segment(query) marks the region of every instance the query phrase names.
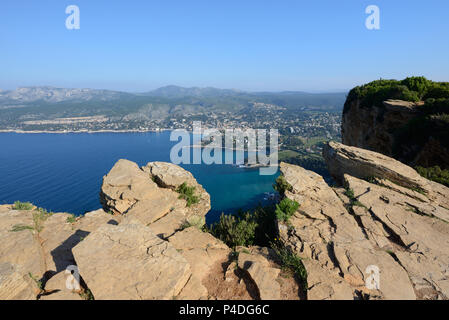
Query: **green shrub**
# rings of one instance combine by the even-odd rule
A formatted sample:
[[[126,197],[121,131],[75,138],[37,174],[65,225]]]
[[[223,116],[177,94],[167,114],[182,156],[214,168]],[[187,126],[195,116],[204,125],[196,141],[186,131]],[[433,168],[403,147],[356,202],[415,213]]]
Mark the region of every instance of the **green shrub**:
[[[286,195],[285,194],[285,191],[290,191],[290,193],[293,189],[293,187],[288,183],[283,175],[280,175],[276,180],[275,184],[273,184],[273,188],[282,196]]]
[[[76,216],[72,214],[68,217],[67,216],[66,222],[69,223],[75,223],[76,221]]]
[[[25,230],[32,230],[35,229],[31,226],[30,226],[19,224],[12,226],[11,232],[19,232]]]
[[[288,222],[288,221],[293,214],[297,211],[299,207],[299,203],[293,200],[287,199],[289,198],[284,198],[280,203],[276,205],[276,209],[275,212],[276,216],[279,221]]]
[[[275,239],[276,240],[269,245],[274,251],[283,269],[289,269],[293,271],[300,285],[300,289],[305,297],[308,286],[307,281],[307,271],[302,263],[302,259],[295,254],[285,246],[282,242]]]
[[[401,81],[395,80],[384,80],[384,79],[373,81],[364,85],[353,88],[349,93],[345,103],[343,113],[346,113],[349,109],[353,101],[360,100],[362,107],[370,108],[371,106],[383,107],[383,101],[390,99],[397,99],[415,102],[422,100],[427,100],[432,98],[437,99],[449,99],[449,83],[445,82],[434,82],[423,77],[409,77]]]
[[[239,216],[229,215],[222,214],[219,221],[215,224],[211,226],[210,232],[216,237],[226,243],[229,247],[244,246],[249,246],[254,244],[255,238],[255,233],[257,224],[247,213],[240,217]]]
[[[32,210],[34,206],[29,202],[24,202],[16,201],[13,206],[13,210]]]
[[[426,168],[419,166],[415,168],[418,173],[422,176],[430,180],[437,182],[446,186],[449,187],[449,170],[445,169],[446,170],[442,170],[439,166],[437,166]]]
[[[193,186],[188,186],[184,181],[176,190],[180,195],[179,194],[179,199],[183,199],[187,201],[187,207],[189,207],[193,204],[194,204],[198,203],[200,199],[199,198],[195,193],[195,187]]]
[[[185,219],[180,228],[182,230],[186,229],[193,226],[201,230],[203,230],[203,228],[205,224],[205,218],[201,216],[197,216],[195,215],[193,216],[192,216],[187,219]]]

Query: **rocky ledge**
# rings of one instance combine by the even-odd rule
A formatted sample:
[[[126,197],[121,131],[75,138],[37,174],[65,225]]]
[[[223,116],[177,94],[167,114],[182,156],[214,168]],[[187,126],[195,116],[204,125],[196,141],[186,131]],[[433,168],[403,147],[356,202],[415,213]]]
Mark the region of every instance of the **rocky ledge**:
[[[374,152],[331,142],[324,148],[323,155],[334,178],[339,184],[335,186],[329,186],[321,176],[297,166],[281,163],[281,171],[290,187],[285,193],[286,197],[299,203],[299,209],[287,223],[279,223],[279,231],[282,241],[301,258],[307,271],[308,299],[351,299],[358,298],[381,299],[448,299],[449,292],[449,189],[443,186],[420,177],[413,169],[395,160]],[[376,268],[379,272],[377,281],[372,275]]]

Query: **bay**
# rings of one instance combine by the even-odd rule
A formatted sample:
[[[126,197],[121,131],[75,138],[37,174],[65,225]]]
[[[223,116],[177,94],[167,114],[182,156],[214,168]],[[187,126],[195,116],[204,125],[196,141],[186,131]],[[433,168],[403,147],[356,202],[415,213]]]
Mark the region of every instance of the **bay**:
[[[151,161],[163,161],[170,162],[170,150],[177,142],[170,141],[170,131],[162,132],[130,133],[72,133],[62,134],[40,133],[29,134],[13,133],[0,133],[0,204],[10,204],[17,200],[31,202],[52,212],[69,212],[78,215],[100,208],[99,195],[103,176],[107,174],[118,159],[128,159],[142,166]],[[274,192],[272,186],[278,174],[267,176],[260,175],[258,168],[248,169],[232,165],[180,164],[183,168],[190,171],[211,196],[211,210],[206,217],[208,223],[216,222],[222,212],[227,214],[269,203],[266,193]]]

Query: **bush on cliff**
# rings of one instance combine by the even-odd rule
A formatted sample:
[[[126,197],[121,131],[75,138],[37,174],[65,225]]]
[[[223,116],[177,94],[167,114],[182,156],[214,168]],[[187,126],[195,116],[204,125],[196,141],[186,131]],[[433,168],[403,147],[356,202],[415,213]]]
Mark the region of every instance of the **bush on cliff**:
[[[274,207],[270,206],[265,207],[258,207],[252,211],[240,212],[235,215],[228,215],[222,214],[219,221],[207,228],[210,233],[224,242],[230,247],[256,245],[265,246],[269,246],[270,242],[276,237],[277,232],[275,218]]]
[[[349,93],[345,103],[343,113],[347,112],[354,101],[359,99],[361,106],[368,108],[374,106],[383,107],[383,101],[390,99],[396,99],[415,102],[432,98],[437,99],[449,99],[449,82],[436,82],[429,80],[424,77],[409,77],[401,81],[395,80],[376,80],[364,85],[353,88]]]
[[[13,210],[32,210],[34,206],[29,202],[24,202],[16,201],[13,206]]]
[[[419,166],[415,168],[418,173],[422,176],[430,180],[437,182],[446,186],[449,187],[449,170],[443,170],[438,166],[437,166],[426,168]]]
[[[199,198],[195,193],[195,187],[193,186],[188,186],[185,181],[184,183],[180,184],[176,190],[180,195],[179,194],[179,199],[183,199],[187,201],[187,207],[189,207],[193,204],[195,204],[199,202]]]
[[[297,211],[299,207],[299,203],[295,201],[288,198],[284,198],[280,203],[276,205],[276,208],[275,212],[276,216],[279,221],[288,222],[291,217]]]
[[[293,190],[292,186],[288,183],[283,175],[280,175],[276,180],[275,184],[273,184],[273,189],[277,191],[281,196],[284,196],[286,191],[291,191]]]

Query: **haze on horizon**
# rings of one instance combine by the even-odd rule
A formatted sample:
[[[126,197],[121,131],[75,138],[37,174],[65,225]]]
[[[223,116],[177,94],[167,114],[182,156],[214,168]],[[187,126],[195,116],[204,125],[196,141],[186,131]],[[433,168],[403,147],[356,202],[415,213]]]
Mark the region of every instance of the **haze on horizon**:
[[[0,35],[2,39],[0,54],[0,88],[7,91],[26,86],[50,86],[66,88],[83,88],[104,89],[131,92],[146,92],[165,86],[232,88],[250,92],[269,91],[342,92],[360,84],[381,78],[401,79],[411,75],[423,76],[436,81],[449,81],[449,18],[449,2],[442,0],[424,1],[388,0],[335,2],[330,0],[306,1],[215,1],[152,1],[120,2],[76,0],[65,1],[34,1],[18,0],[0,3]],[[365,26],[365,7],[375,3],[380,9],[381,30],[368,30]],[[66,7],[73,4],[80,8],[80,30],[69,30],[65,28]]]

